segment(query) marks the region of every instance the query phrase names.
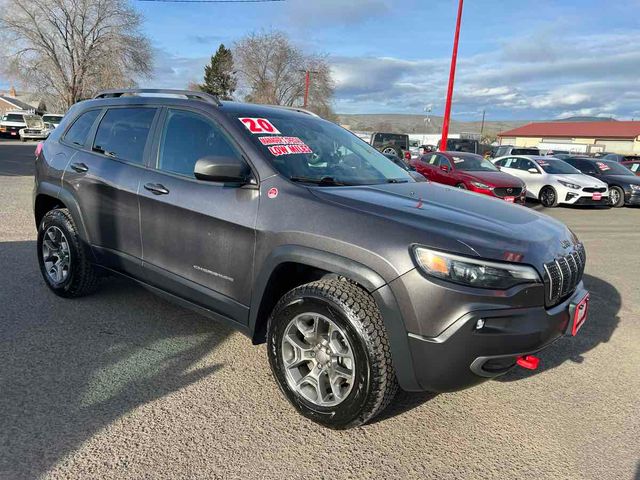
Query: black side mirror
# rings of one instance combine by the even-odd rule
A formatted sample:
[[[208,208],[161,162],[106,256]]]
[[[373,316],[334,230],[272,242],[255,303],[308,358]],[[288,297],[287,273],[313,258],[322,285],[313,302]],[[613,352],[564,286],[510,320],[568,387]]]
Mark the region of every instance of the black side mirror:
[[[206,156],[197,161],[194,168],[194,176],[200,180],[227,183],[240,183],[244,184],[249,183],[251,170],[245,162],[235,157],[213,156]]]

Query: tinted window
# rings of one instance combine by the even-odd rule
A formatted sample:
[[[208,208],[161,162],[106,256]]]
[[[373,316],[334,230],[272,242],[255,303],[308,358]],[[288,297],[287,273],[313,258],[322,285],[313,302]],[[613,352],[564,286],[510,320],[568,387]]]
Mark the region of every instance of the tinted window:
[[[94,150],[118,159],[142,165],[145,145],[156,110],[155,108],[115,108],[107,111],[99,125],[94,143]]]
[[[451,168],[451,164],[448,158],[441,155],[439,155],[439,160],[438,165],[441,166],[445,166]]]
[[[211,121],[201,115],[185,111],[175,110],[169,110],[161,143],[158,164],[158,168],[165,171],[192,177],[197,160],[209,156],[240,157],[220,128]]]
[[[85,143],[87,136],[93,125],[95,120],[99,114],[101,110],[91,110],[84,113],[77,118],[71,127],[67,132],[65,136],[65,140],[76,145],[83,146]]]
[[[385,133],[379,133],[374,136],[374,145],[379,146],[389,144],[395,145],[401,147],[399,148],[408,149],[408,135]]]
[[[517,159],[518,161],[516,169],[517,168],[521,170],[526,171],[530,169],[537,169],[534,164],[530,160],[524,159]]]
[[[596,161],[595,164],[602,174],[609,175],[633,175],[633,173],[628,170],[628,168],[616,162],[605,160],[600,161]]]
[[[511,154],[516,155],[539,155],[539,150],[536,148],[516,148],[512,149]]]

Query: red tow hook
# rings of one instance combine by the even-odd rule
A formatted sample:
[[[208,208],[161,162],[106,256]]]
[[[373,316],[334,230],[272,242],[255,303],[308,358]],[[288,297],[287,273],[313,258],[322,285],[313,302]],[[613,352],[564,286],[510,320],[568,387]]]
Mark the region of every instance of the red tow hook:
[[[516,362],[518,365],[526,369],[532,370],[536,370],[539,364],[540,360],[538,357],[531,355],[527,355],[518,358]]]

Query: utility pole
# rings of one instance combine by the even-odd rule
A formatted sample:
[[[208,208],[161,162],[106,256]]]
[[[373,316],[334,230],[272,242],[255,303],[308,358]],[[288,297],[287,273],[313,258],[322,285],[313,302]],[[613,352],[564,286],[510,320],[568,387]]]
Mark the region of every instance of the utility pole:
[[[459,5],[458,9],[452,56],[450,71],[445,108],[442,131],[442,138],[440,144],[440,150],[446,150],[450,119],[451,107],[455,74],[457,57],[458,45],[463,6],[463,0],[459,0]]]
[[[482,119],[480,133],[481,141],[482,139],[485,122],[485,110],[483,109],[482,115]]]

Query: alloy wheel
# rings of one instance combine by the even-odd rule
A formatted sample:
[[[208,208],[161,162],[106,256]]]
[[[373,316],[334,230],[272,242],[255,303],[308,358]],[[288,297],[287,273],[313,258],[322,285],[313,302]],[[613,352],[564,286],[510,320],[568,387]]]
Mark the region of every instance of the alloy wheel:
[[[323,407],[331,407],[339,404],[348,396],[353,387],[355,375],[355,359],[353,349],[344,330],[326,316],[312,312],[298,314],[287,325],[282,339],[281,352],[287,383],[292,390],[313,404]]]
[[[620,194],[618,190],[616,189],[611,189],[610,192],[610,201],[612,205],[617,205],[620,200]]]
[[[68,278],[70,271],[71,254],[68,241],[61,229],[56,226],[50,226],[44,233],[42,244],[42,257],[46,273],[49,279],[55,284],[61,284]]]

